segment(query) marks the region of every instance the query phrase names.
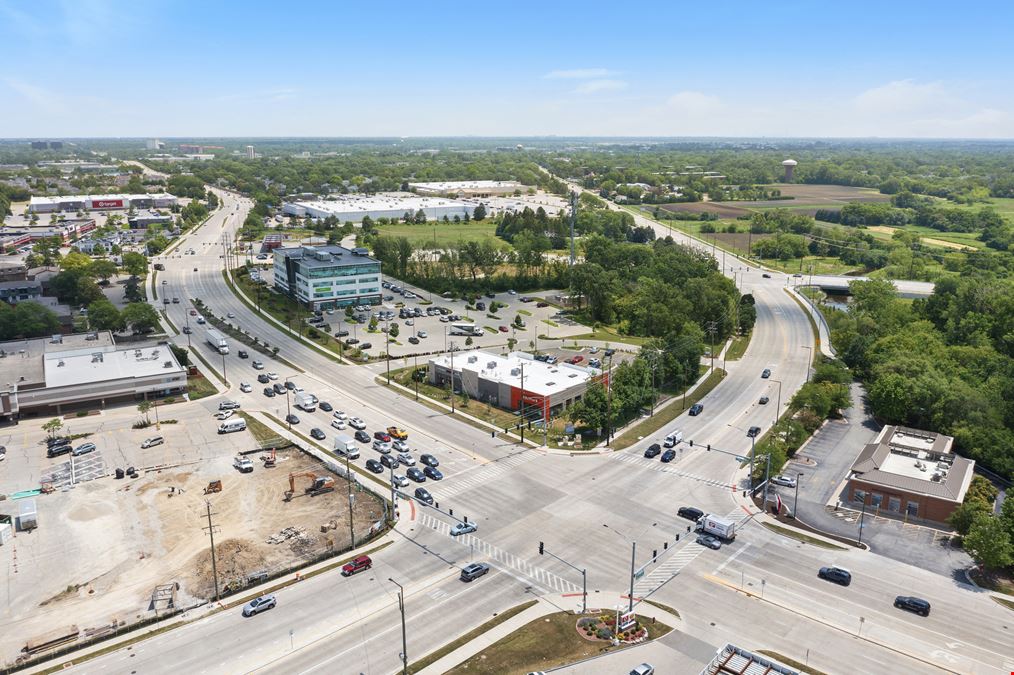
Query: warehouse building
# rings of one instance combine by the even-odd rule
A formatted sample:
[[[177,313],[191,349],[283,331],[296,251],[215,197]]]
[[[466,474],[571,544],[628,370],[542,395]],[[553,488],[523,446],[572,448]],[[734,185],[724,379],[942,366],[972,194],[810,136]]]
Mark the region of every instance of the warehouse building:
[[[296,300],[313,311],[340,308],[352,305],[373,305],[381,303],[381,262],[364,254],[365,249],[354,251],[338,246],[302,246],[290,248],[277,248],[273,249],[274,285],[276,290]]]
[[[440,220],[445,216],[449,217],[470,215],[474,207],[459,201],[435,197],[424,197],[402,194],[381,194],[369,196],[344,195],[324,200],[315,200],[284,202],[282,210],[285,215],[301,217],[309,216],[322,219],[335,216],[342,222],[360,222],[367,216],[374,220],[381,218],[400,219],[407,214],[413,216],[421,210],[428,220]]]
[[[117,346],[108,331],[0,342],[0,418],[12,419],[39,414],[61,414],[65,411],[84,408],[104,408],[108,403],[184,393],[187,388],[187,374],[166,344],[148,343]]]
[[[82,195],[43,197],[32,197],[27,211],[31,213],[48,213],[66,211],[76,211],[85,209],[94,210],[126,210],[130,209],[171,208],[177,204],[177,197],[167,193],[158,194],[136,194]]]
[[[945,435],[896,426],[885,426],[875,441],[864,448],[852,466],[847,486],[847,500],[860,508],[864,507],[880,515],[888,515],[943,523],[963,501],[972,479],[975,461],[954,454],[952,447],[953,438]]]
[[[607,376],[594,369],[564,363],[550,364],[535,360],[532,355],[522,352],[513,352],[505,356],[477,350],[438,355],[429,360],[427,372],[429,383],[446,387],[453,377],[455,391],[463,391],[470,397],[507,410],[521,410],[525,419],[531,420],[556,416],[582,399],[590,380],[604,380]]]
[[[478,198],[511,195],[525,188],[521,183],[514,181],[477,180],[479,181],[418,182],[409,183],[408,188],[419,195],[432,196]]]

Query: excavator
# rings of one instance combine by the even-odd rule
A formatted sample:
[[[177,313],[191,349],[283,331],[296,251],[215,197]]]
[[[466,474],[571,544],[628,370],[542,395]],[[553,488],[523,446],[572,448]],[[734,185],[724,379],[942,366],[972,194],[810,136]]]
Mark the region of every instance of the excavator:
[[[335,483],[333,478],[328,476],[319,476],[311,472],[298,472],[289,474],[289,488],[285,495],[285,502],[291,501],[295,493],[295,480],[298,478],[308,478],[313,482],[304,491],[305,495],[314,496],[335,490]]]

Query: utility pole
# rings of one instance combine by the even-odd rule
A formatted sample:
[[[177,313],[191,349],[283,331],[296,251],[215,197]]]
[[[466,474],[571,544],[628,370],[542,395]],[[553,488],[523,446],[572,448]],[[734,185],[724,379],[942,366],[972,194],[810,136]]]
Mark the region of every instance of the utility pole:
[[[629,598],[629,607],[628,612],[633,612],[634,594],[635,561],[636,553],[636,541],[632,541],[631,573],[630,576],[630,586],[628,600]]]
[[[611,441],[612,428],[611,409],[611,373],[613,356],[609,355],[609,366],[607,372],[607,378],[606,382],[607,392],[607,411],[606,428],[607,432],[606,445],[608,446]]]
[[[391,578],[387,579],[399,587],[399,608],[401,613],[402,633],[402,643],[403,647],[401,655],[403,666],[403,675],[408,675],[407,664],[407,649],[406,626],[405,614],[404,595],[404,589],[402,585]]]
[[[386,366],[387,371],[386,376],[388,387],[391,381],[390,368],[390,354],[389,350],[390,344],[390,332],[389,320],[385,318],[385,324],[386,344],[385,348]]]
[[[520,441],[522,445],[524,442],[524,433],[525,417],[524,413],[525,403],[524,376],[524,365],[522,361],[520,365],[520,408],[521,412],[520,421],[521,419],[520,428]]]
[[[214,585],[215,592],[214,597],[215,602],[219,599],[219,591],[217,571],[217,564],[214,540],[214,531],[216,526],[212,522],[212,516],[217,514],[211,513],[211,507],[210,500],[206,500],[206,511],[208,524],[205,528],[209,534],[211,550],[211,557]]]
[[[709,333],[711,341],[711,346],[710,350],[711,358],[711,370],[714,371],[714,360],[715,356],[714,351],[714,337],[717,330],[717,321],[708,321],[707,324],[707,332]]]
[[[229,384],[227,377],[226,368],[226,361],[225,354],[222,354],[223,368],[223,377],[224,383],[228,388]]]
[[[577,219],[577,192],[571,190],[571,215],[570,219],[571,233],[571,267],[574,268],[574,263],[577,259],[574,253],[574,224]]]
[[[418,354],[414,354],[414,359],[413,380],[415,384],[415,400],[418,401],[418,390],[419,386],[418,371]]]
[[[450,383],[451,413],[455,413],[455,390],[454,383],[455,375],[453,362],[454,350],[455,346],[453,340],[450,343]]]
[[[762,507],[762,510],[766,511],[767,507],[770,479],[771,452],[767,452],[766,467],[765,478]]]
[[[355,550],[354,520],[353,516],[354,496],[352,490],[352,475],[350,469],[348,452],[346,451],[345,455],[347,487],[348,491],[349,521],[351,544],[351,548]]]
[[[749,482],[750,491],[750,495],[751,499],[753,498],[754,478],[753,479],[754,473],[755,447],[755,437],[751,435],[750,471]]]

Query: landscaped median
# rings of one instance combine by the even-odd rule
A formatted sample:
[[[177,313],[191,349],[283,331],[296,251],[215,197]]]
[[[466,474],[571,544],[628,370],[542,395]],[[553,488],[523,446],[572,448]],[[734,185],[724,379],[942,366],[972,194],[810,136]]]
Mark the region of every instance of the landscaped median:
[[[656,407],[655,414],[636,423],[614,439],[609,446],[615,450],[621,450],[658,431],[711,392],[722,380],[726,374],[724,370],[716,368],[696,387],[692,391],[688,391],[685,397],[681,395],[672,397],[671,402],[661,407]]]
[[[450,675],[466,675],[483,674],[496,675],[544,671],[622,649],[664,636],[673,629],[669,626],[650,618],[635,616],[633,624],[618,631],[616,627],[617,615],[612,610],[601,613],[581,615],[570,612],[557,612],[538,618],[523,626],[447,671]]]

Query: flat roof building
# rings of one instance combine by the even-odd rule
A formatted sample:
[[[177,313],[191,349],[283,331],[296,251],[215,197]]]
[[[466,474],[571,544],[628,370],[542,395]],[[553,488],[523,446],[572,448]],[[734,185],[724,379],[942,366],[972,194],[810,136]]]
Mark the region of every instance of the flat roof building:
[[[340,246],[302,246],[298,247],[273,249],[274,288],[313,310],[324,310],[356,305],[381,304],[381,262],[369,256]]]
[[[483,197],[512,195],[517,191],[524,189],[524,185],[515,181],[478,180],[473,181],[419,182],[412,182],[408,184],[409,189],[420,195],[454,197]]]
[[[954,454],[952,447],[954,438],[937,433],[896,426],[885,426],[874,442],[865,446],[852,466],[846,490],[848,501],[874,510],[879,513],[910,519],[944,522],[963,501],[974,472],[974,461]]]
[[[536,360],[526,352],[512,352],[506,356],[478,350],[440,354],[428,361],[428,379],[431,384],[445,387],[453,378],[455,391],[463,391],[473,398],[509,410],[522,410],[523,418],[530,420],[554,416],[582,399],[590,380],[606,377],[599,370],[565,363],[550,364]]]
[[[379,194],[370,196],[350,195],[343,195],[325,200],[305,200],[285,202],[282,209],[284,214],[300,217],[325,218],[335,216],[342,222],[360,222],[367,216],[374,220],[381,218],[400,219],[407,213],[413,216],[421,210],[428,220],[440,220],[445,216],[449,217],[470,215],[474,207],[459,201],[437,197],[422,197],[414,195],[396,194]]]
[[[117,347],[109,331],[102,331],[11,341],[0,343],[0,417],[14,418],[36,414],[62,414],[63,410],[86,407],[104,407],[112,401],[131,400],[182,393],[187,388],[187,374],[166,344],[147,342]]]
[[[93,210],[105,210],[155,208],[169,208],[177,204],[177,197],[167,193],[133,194],[83,195],[43,197],[32,196],[27,210],[31,213],[46,213],[64,211],[74,211],[86,209]]]

